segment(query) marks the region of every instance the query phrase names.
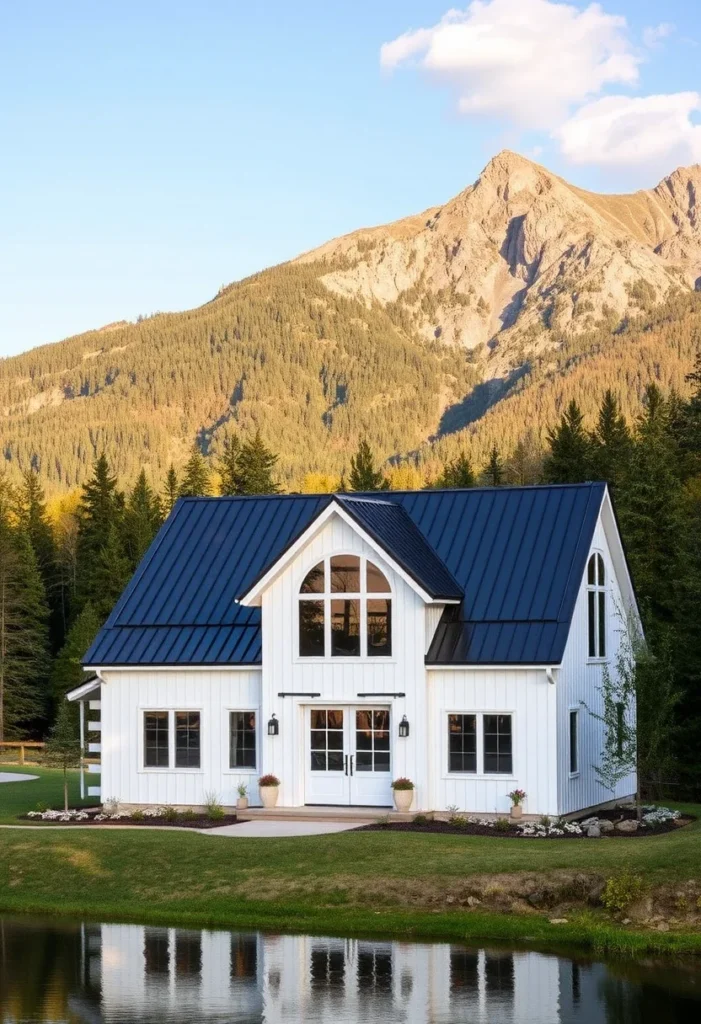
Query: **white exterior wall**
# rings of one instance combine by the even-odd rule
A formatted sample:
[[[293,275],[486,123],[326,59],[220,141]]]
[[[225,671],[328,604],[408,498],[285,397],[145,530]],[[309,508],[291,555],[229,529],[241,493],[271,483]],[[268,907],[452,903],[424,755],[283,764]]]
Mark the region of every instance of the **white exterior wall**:
[[[556,724],[557,712],[555,687],[547,681],[544,669],[487,669],[456,669],[428,670],[430,748],[434,754],[430,804],[437,812],[456,805],[462,811],[508,814],[511,804],[507,794],[515,788],[523,789],[527,794],[523,810],[528,814],[557,814],[557,751]],[[512,715],[513,775],[483,775],[480,770],[480,738],[478,734],[478,773],[456,774],[448,772],[448,713],[508,713]]]
[[[424,657],[426,613],[424,601],[340,516],[332,515],[293,560],[265,590],[262,597],[263,644],[262,669],[262,722],[275,712],[281,724],[278,737],[262,736],[265,771],[274,773],[281,781],[279,806],[302,806],[305,802],[305,708],[310,705],[390,706],[390,728],[391,778],[408,775],[416,784],[414,808],[428,808],[428,735]],[[325,556],[344,553],[365,555],[385,573],[392,590],[392,657],[357,658],[298,658],[298,596],[305,574]],[[358,698],[358,692],[405,693],[406,698]],[[278,698],[278,692],[319,692],[319,698]],[[410,722],[410,737],[398,739],[398,724],[404,714]]]
[[[557,772],[558,782],[558,813],[565,814],[633,795],[636,790],[636,776],[632,774],[618,784],[614,793],[607,789],[598,781],[593,766],[600,760],[605,734],[604,725],[592,716],[587,707],[599,713],[603,705],[598,690],[601,684],[604,664],[614,665],[623,627],[620,612],[625,615],[625,605],[603,519],[607,512],[603,511],[596,526],[590,553],[601,552],[605,565],[607,622],[606,645],[607,657],[602,660],[588,658],[587,570],[583,575],[560,671],[556,674],[558,738]],[[569,711],[579,709],[578,773],[570,776]]]
[[[102,751],[101,797],[103,801],[114,797],[126,804],[162,805],[203,805],[205,794],[214,792],[225,806],[235,806],[238,783],[247,784],[251,804],[259,803],[257,781],[259,771],[229,771],[229,710],[257,710],[260,736],[260,671],[173,669],[163,670],[105,670],[101,673],[105,681],[101,688]],[[201,711],[201,769],[156,769],[143,767],[143,712],[147,710]]]

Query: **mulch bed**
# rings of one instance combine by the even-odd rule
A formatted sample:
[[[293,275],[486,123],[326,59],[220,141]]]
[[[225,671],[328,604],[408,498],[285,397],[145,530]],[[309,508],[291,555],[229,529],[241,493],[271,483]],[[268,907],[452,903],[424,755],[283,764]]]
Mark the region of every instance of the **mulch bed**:
[[[495,838],[520,839],[580,840],[589,838],[584,831],[580,834],[567,832],[561,835],[523,835],[518,828],[510,823],[508,829],[485,825],[469,823],[463,824],[453,824],[447,821],[429,820],[421,823],[409,822],[374,823],[360,827],[357,831],[383,831],[425,833],[472,836],[486,836]],[[690,816],[682,816],[676,824],[672,821],[654,826],[645,826],[634,832],[602,832],[600,839],[641,838],[655,836],[677,831],[681,827],[690,824],[696,819]],[[614,822],[635,819],[636,815],[634,810],[619,810],[598,811],[596,817]],[[584,820],[595,815],[586,815]]]
[[[89,816],[87,820],[51,821],[38,818],[31,818],[27,815],[22,815],[21,820],[36,824],[71,826],[82,827],[139,826],[150,827],[206,829],[214,828],[241,823],[236,815],[226,815],[221,818],[213,820],[205,815],[194,817],[179,816],[173,820],[169,820],[164,817],[146,817],[142,818],[122,817],[118,819],[95,820],[95,815],[99,812],[88,812]]]

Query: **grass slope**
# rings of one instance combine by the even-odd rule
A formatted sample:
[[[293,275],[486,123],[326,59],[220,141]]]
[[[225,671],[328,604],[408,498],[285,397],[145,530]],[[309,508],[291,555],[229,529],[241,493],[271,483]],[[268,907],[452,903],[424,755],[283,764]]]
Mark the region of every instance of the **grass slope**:
[[[588,843],[360,832],[289,839],[240,839],[162,831],[73,831],[48,827],[41,830],[0,829],[0,911],[62,914],[95,918],[339,934],[387,934],[446,939],[472,938],[574,943],[602,950],[683,950],[701,953],[701,935],[624,932],[593,911],[572,916],[568,925],[552,926],[545,915],[497,915],[452,908],[449,896],[477,876],[535,872],[546,880],[558,871],[594,872],[605,877],[629,871],[643,875],[653,886],[701,878],[701,820],[678,832],[654,838],[609,840]],[[44,777],[41,783],[49,789],[52,779]]]
[[[0,784],[0,824],[16,824],[18,816],[34,810],[39,806],[47,808],[59,808],[63,806],[63,777],[62,772],[49,768],[44,768],[33,765],[17,766],[4,765],[0,763],[0,772],[33,775],[39,776],[36,780]],[[95,805],[95,798],[81,804],[79,793],[79,772],[69,771],[69,806],[74,807]]]

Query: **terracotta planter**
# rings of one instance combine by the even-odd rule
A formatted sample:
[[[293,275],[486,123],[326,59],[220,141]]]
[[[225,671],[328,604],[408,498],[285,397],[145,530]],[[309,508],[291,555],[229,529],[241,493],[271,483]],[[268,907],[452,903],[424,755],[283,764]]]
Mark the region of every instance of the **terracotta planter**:
[[[279,793],[279,786],[259,786],[262,804],[266,808],[274,808],[277,804]]]
[[[248,808],[249,802],[247,797],[238,797],[236,802],[236,806],[237,810],[244,810]]]
[[[405,813],[409,811],[414,797],[414,791],[407,789],[393,789],[393,796],[396,809],[399,812]]]
[[[521,804],[513,804],[511,808],[511,818],[516,819],[521,819],[523,814],[523,808]]]

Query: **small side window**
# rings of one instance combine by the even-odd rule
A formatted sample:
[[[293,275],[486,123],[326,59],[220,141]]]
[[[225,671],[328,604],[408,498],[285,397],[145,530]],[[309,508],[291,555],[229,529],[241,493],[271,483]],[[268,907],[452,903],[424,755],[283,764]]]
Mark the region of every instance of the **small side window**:
[[[569,768],[570,774],[577,774],[579,770],[578,763],[578,719],[579,713],[576,709],[569,712]]]
[[[605,566],[601,554],[595,553],[590,556],[587,571],[587,604],[588,626],[588,654],[590,658],[606,658],[606,628],[607,622]]]

